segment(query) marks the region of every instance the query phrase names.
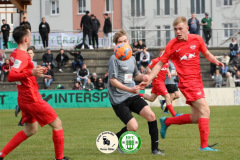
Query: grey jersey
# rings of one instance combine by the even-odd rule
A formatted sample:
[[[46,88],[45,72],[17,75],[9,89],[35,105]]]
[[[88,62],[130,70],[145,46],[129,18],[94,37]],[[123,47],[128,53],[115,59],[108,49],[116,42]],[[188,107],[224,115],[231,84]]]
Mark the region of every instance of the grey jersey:
[[[114,105],[119,104],[126,100],[127,98],[131,97],[136,96],[136,94],[130,93],[119,89],[112,86],[110,82],[110,79],[115,78],[121,83],[126,86],[128,87],[132,87],[134,86],[133,82],[133,78],[137,76],[139,73],[139,72],[136,65],[136,61],[134,57],[133,56],[127,60],[123,61],[119,60],[113,55],[112,54],[108,63],[108,71],[109,75],[107,87],[108,89],[110,102]]]
[[[170,80],[166,74],[165,85],[172,84],[176,84],[176,82],[174,81],[176,78],[176,76],[172,76],[172,77]],[[174,65],[171,61],[170,59],[169,61],[169,69],[170,73],[176,72],[176,70]]]

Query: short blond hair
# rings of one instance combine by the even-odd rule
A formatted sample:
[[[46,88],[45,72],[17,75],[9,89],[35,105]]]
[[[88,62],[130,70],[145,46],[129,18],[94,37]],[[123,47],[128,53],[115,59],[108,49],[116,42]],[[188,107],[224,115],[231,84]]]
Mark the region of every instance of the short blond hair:
[[[173,22],[173,26],[175,26],[179,24],[179,23],[183,23],[187,26],[188,26],[187,21],[187,19],[183,16],[179,17],[177,17]]]
[[[116,33],[115,34],[113,38],[113,41],[116,45],[118,43],[118,39],[123,36],[127,36],[126,33],[126,31],[125,30],[121,30]]]

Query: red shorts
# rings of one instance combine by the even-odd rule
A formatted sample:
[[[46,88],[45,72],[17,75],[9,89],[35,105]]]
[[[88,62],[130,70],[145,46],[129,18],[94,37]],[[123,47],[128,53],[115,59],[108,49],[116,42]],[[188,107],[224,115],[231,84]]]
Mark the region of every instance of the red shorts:
[[[22,123],[28,122],[29,123],[33,123],[37,121],[40,125],[42,127],[52,122],[58,117],[56,113],[52,107],[45,101],[41,99],[37,102],[27,103],[20,100],[18,100],[18,103],[20,108],[22,112]]]
[[[192,102],[202,98],[206,98],[205,97],[204,91],[202,87],[196,87],[192,88],[179,88],[182,93],[186,99],[186,104],[189,104],[191,107],[192,105],[191,101]]]
[[[164,82],[162,83],[156,82],[158,83],[154,82],[153,81],[153,85],[151,93],[155,94],[159,96],[159,95],[163,96],[167,94],[168,94],[168,92]]]

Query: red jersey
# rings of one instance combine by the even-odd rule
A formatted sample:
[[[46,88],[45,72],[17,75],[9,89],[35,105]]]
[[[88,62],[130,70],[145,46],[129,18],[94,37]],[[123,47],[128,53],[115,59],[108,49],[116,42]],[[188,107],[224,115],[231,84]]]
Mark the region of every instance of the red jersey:
[[[187,87],[183,85],[186,84],[193,82],[197,82],[198,86],[203,87],[201,76],[200,63],[199,51],[203,52],[204,54],[207,50],[204,41],[199,35],[192,34],[188,34],[188,40],[186,41],[180,41],[176,38],[172,39],[167,45],[164,53],[160,58],[160,59],[163,63],[167,63],[169,59],[171,59],[175,66],[179,77],[179,88],[182,87]]]
[[[165,63],[162,68],[159,72],[157,76],[158,77],[153,80],[155,81],[159,81],[164,83],[165,81],[166,76],[168,67],[169,65],[169,63]],[[160,57],[156,57],[158,58],[153,59],[149,65],[147,66],[151,69],[160,61]]]
[[[22,50],[16,49],[11,53],[10,58],[10,67],[11,69],[8,76],[8,81],[11,82],[15,81],[17,85],[18,93],[18,100],[20,100],[26,102],[34,102],[38,101],[39,98],[42,99],[41,96],[38,91],[38,86],[36,77],[32,75],[32,70],[34,66],[30,57],[27,52],[26,52]]]

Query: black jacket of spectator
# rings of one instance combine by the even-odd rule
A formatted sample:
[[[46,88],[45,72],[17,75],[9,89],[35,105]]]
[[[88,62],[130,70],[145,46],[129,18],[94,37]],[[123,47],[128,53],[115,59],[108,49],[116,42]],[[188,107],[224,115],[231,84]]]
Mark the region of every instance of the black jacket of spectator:
[[[238,56],[234,57],[232,61],[230,63],[232,66],[233,67],[239,68],[237,69],[240,70],[240,57],[236,57]]]
[[[20,27],[21,26],[23,25],[28,27],[31,32],[31,26],[29,22],[28,21],[24,22],[24,21],[20,23]]]
[[[96,86],[96,90],[97,89],[103,88],[104,90],[105,86],[103,82],[99,83],[99,81]]]
[[[90,79],[92,83],[93,83],[95,88],[97,88],[97,79],[94,79],[92,76]]]
[[[56,61],[59,62],[67,62],[69,59],[69,57],[65,54],[64,53],[62,54],[63,58],[62,60],[61,55],[60,53],[59,53],[56,58]]]
[[[79,69],[77,76],[84,77],[89,75],[89,73],[88,69]]]
[[[10,26],[9,25],[5,23],[5,25],[4,23],[1,27],[1,31],[3,34],[4,35],[2,36],[9,37]],[[3,29],[4,28],[6,29]]]
[[[51,75],[52,79],[53,77],[53,82],[55,80],[54,77],[54,73],[52,69],[50,70],[48,70],[46,74],[47,75]]]
[[[238,47],[239,48],[237,43],[233,45],[231,42],[229,46],[230,51],[238,51]]]
[[[100,23],[98,19],[96,18],[94,19],[92,19],[92,31],[97,32],[98,32],[98,31],[100,27]]]
[[[53,61],[53,55],[54,54],[50,53],[51,54],[45,53],[42,58],[42,60],[44,63],[48,63]]]
[[[104,33],[108,33],[112,32],[112,25],[109,17],[105,19],[104,25],[103,29]]]
[[[80,25],[81,28],[83,28],[83,32],[87,31],[86,32],[92,31],[92,20],[90,16],[86,14],[82,17]]]
[[[142,43],[142,45],[138,44],[137,48],[140,49],[146,48],[146,47],[145,43]]]
[[[81,53],[76,54],[75,52],[69,52],[70,55],[74,56],[74,61],[77,62],[82,61],[83,63],[84,59],[84,58]]]
[[[46,35],[50,33],[50,27],[48,23],[46,21],[45,23],[41,22],[39,26],[39,33],[43,35]]]
[[[193,29],[192,31],[191,24],[192,18],[191,17],[188,21],[189,31],[191,33],[195,31]],[[199,20],[196,18],[195,17],[196,21],[197,29],[196,27],[197,34],[199,34],[200,26]]]

